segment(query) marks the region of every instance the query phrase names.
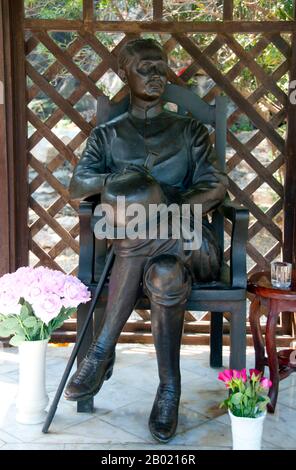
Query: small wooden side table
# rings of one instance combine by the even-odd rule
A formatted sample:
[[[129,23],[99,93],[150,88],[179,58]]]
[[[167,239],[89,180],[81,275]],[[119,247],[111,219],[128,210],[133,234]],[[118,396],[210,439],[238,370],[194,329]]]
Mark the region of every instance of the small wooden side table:
[[[269,392],[269,396],[271,401],[268,406],[268,411],[274,413],[277,401],[279,381],[289,376],[292,372],[296,371],[296,365],[295,360],[290,361],[291,354],[294,349],[288,349],[277,352],[276,343],[276,330],[279,313],[287,311],[292,312],[296,311],[296,289],[293,287],[289,289],[279,289],[272,286],[269,272],[259,272],[252,275],[249,280],[247,289],[251,293],[255,295],[250,307],[250,321],[255,351],[255,368],[263,372],[266,364],[269,367],[272,386]],[[261,309],[262,306],[266,306],[268,314],[265,334],[265,346],[261,331],[260,323]],[[266,345],[267,358],[265,354],[265,347]]]

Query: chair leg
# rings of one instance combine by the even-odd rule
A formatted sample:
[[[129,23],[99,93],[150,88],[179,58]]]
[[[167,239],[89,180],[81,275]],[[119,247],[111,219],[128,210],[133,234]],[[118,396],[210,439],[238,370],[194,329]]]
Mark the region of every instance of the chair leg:
[[[231,310],[230,340],[230,368],[240,370],[246,367],[246,302],[238,302],[236,307]]]
[[[93,340],[93,322],[90,322],[89,326],[87,330],[83,341],[77,355],[77,364],[79,365],[85,356]],[[77,314],[77,337],[79,336],[80,332],[85,321],[89,306],[89,302],[88,304],[82,304],[78,307]],[[77,412],[89,412],[87,413],[93,412],[94,408],[93,403],[93,398],[77,402]]]
[[[211,312],[211,318],[210,341],[210,367],[217,368],[222,367],[222,360],[223,338],[223,312]]]

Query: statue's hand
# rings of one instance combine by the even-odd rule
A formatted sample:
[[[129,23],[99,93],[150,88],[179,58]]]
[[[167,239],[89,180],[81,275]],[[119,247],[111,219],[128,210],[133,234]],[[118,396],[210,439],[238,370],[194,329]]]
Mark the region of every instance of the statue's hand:
[[[105,186],[112,181],[117,178],[120,174],[121,173],[109,173],[106,177],[104,182],[104,186]]]
[[[136,164],[130,164],[124,169],[124,173],[131,172],[136,172],[144,175],[148,175],[151,176],[151,175],[148,169],[144,166]]]
[[[135,164],[130,164],[122,170],[118,172],[108,174],[108,175],[105,179],[104,185],[108,184],[112,181],[114,181],[119,178],[123,175],[129,173],[134,173],[141,174],[143,175],[152,177],[148,170],[143,166]]]

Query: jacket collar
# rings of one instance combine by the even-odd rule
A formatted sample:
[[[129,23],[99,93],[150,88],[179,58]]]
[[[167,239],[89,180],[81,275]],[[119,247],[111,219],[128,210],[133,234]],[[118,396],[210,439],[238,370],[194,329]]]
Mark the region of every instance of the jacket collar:
[[[133,103],[130,106],[128,112],[134,117],[142,120],[154,118],[159,116],[163,111],[163,105],[161,101],[155,105],[150,107],[144,108],[137,105]]]

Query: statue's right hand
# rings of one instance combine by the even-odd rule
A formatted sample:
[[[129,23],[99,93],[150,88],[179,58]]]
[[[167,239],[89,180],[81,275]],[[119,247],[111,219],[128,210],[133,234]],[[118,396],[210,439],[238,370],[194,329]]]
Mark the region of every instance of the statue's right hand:
[[[146,175],[150,175],[151,176],[149,171],[146,167],[142,165],[135,164],[131,163],[133,164],[129,164],[124,170],[124,173],[128,173],[129,172],[142,174],[148,176]]]
[[[109,173],[106,177],[104,182],[104,186],[105,186],[111,182],[115,181],[120,178],[124,175],[130,174],[147,176],[148,177],[152,178],[152,177],[149,171],[143,166],[135,164],[130,164],[122,170],[117,172],[111,173]]]
[[[109,173],[106,177],[104,182],[104,186],[105,186],[112,181],[113,181],[118,178],[118,177],[122,175],[123,172],[118,172],[114,173]]]

